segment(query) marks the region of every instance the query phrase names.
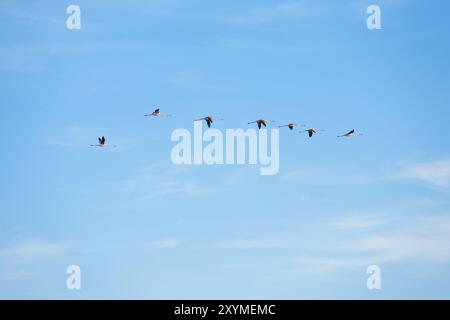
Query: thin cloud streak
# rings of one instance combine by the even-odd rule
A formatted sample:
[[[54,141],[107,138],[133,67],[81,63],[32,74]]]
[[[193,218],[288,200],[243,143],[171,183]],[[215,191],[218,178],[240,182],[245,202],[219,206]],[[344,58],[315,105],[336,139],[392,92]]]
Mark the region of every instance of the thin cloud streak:
[[[398,179],[417,180],[429,183],[436,186],[444,188],[448,188],[450,185],[450,159],[445,159],[447,160],[442,160],[425,163],[417,164],[408,166],[403,172],[396,176],[393,176],[394,179]]]
[[[429,263],[445,263],[450,262],[450,216],[442,215],[416,219],[405,217],[396,219],[386,216],[361,215],[357,217],[353,216],[338,218],[328,224],[322,225],[320,232],[316,229],[320,226],[308,228],[300,235],[296,237],[288,237],[280,235],[269,238],[238,239],[221,242],[212,245],[211,247],[216,249],[237,250],[245,250],[249,251],[265,249],[278,249],[288,250],[290,257],[283,263],[285,268],[290,269],[294,268],[302,275],[312,273],[317,274],[347,271],[375,264],[424,262]]]
[[[276,21],[292,19],[309,18],[313,17],[317,15],[317,7],[310,2],[305,2],[292,1],[281,3],[271,7],[261,7],[248,13],[238,14],[225,18],[225,21],[232,25],[242,27],[257,27],[264,24]]]
[[[122,182],[122,190],[128,192],[137,192],[142,193],[145,189],[145,197],[151,199],[175,195],[186,196],[192,196],[208,194],[213,191],[210,187],[204,186],[199,182],[191,178],[176,168],[170,168],[162,169],[155,167],[150,167],[141,171],[141,173],[134,175]]]
[[[172,249],[180,246],[181,242],[181,241],[175,238],[162,238],[162,239],[154,241],[152,241],[148,243],[148,247],[152,249]]]
[[[0,259],[9,262],[22,263],[38,261],[45,260],[59,256],[67,252],[67,250],[69,247],[67,244],[61,243],[41,242],[39,241],[34,241],[30,242],[26,242],[0,250]]]

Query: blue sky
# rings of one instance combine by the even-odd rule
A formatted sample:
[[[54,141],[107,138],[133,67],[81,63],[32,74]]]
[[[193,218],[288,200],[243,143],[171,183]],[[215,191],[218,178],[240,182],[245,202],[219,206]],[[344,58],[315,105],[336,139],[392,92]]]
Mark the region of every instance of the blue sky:
[[[0,141],[2,145],[0,177],[0,298],[116,298],[187,299],[249,298],[256,299],[352,298],[357,299],[450,298],[450,159],[449,107],[450,97],[450,29],[448,1],[387,0],[263,1],[152,0],[108,1],[1,1],[0,6]],[[277,176],[261,176],[256,166],[173,166],[170,157],[172,131],[177,128],[193,129],[192,119],[215,113],[225,118],[215,128],[247,128],[247,122],[263,117],[284,122],[297,122],[328,130],[310,139],[295,132],[280,131],[280,170]],[[382,30],[369,31],[366,27],[366,7],[377,3],[382,9]],[[66,266],[78,264],[82,271],[82,291],[66,289]],[[366,289],[366,266],[378,264],[382,271],[382,291]],[[66,30],[66,8],[71,4],[80,5],[82,30]],[[142,117],[157,105],[174,117],[153,119]],[[102,135],[120,147],[113,149],[89,148]],[[336,135],[354,127],[365,135],[352,139],[336,139]]]

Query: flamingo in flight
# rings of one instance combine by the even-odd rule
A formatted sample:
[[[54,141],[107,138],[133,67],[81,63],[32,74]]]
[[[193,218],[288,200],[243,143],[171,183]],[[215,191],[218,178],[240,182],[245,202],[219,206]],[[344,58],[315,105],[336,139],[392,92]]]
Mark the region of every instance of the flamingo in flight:
[[[355,129],[352,129],[352,130],[344,134],[337,136],[338,138],[343,137],[349,137],[354,136],[355,133]],[[363,134],[361,133],[360,133],[356,136],[360,136]]]
[[[294,123],[290,123],[289,124],[278,126],[280,127],[278,128],[287,127],[291,130],[292,130],[299,125],[296,124]],[[304,125],[300,125],[302,127],[304,127]]]
[[[262,127],[262,126],[267,127],[268,121],[264,119],[261,119],[254,121],[247,123],[250,124],[256,123],[257,124],[259,129],[263,128]],[[273,123],[276,121],[271,121],[269,122]]]
[[[95,147],[107,147],[111,146],[112,147],[116,147],[116,145],[110,145],[106,144],[106,140],[104,136],[100,137],[102,138],[98,137],[99,144],[94,145],[90,145],[90,146]]]
[[[160,109],[161,108],[159,108],[155,109],[151,114],[146,114],[143,116],[152,116],[156,117],[163,116],[163,115],[169,117],[172,115],[170,114],[161,114]]]
[[[224,120],[223,118],[216,118],[212,119],[214,118],[211,116],[206,116],[206,117],[194,120],[195,121],[203,121],[203,120],[207,123],[208,127],[209,128],[210,128],[212,123],[213,123],[213,120]]]
[[[300,133],[307,132],[309,136],[309,138],[312,138],[314,134],[316,134],[318,132],[316,129],[312,128],[302,131],[300,131]],[[319,132],[323,132],[326,131],[322,129],[318,131],[321,131]]]

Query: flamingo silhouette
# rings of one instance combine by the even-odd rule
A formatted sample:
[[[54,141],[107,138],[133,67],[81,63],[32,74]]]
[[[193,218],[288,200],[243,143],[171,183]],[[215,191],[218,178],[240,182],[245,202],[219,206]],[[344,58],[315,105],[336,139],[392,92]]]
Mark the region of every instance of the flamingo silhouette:
[[[90,145],[90,146],[95,147],[116,147],[116,145],[110,145],[106,144],[106,140],[104,136],[100,137],[102,138],[98,137],[99,144],[94,145]]]
[[[353,130],[347,132],[347,133],[340,135],[337,136],[338,138],[343,137],[349,137],[354,136],[355,132],[355,129],[351,129]],[[356,136],[361,136],[364,134],[360,133]]]
[[[206,121],[206,122],[208,126],[208,128],[210,128],[212,123],[213,123],[213,117],[211,116],[206,116],[206,117],[198,119],[193,120],[196,121],[204,121],[202,120]],[[222,118],[216,118],[218,119],[214,119],[217,120],[225,120]]]
[[[169,117],[172,115],[170,114],[161,114],[160,109],[161,108],[159,108],[155,109],[151,114],[146,114],[143,116],[152,116],[156,117],[163,116],[163,115]]]
[[[262,127],[262,126],[267,127],[268,121],[264,119],[260,118],[262,119],[255,120],[257,121],[248,122],[248,124],[252,124],[255,123],[257,124],[259,129],[263,128]],[[277,122],[273,120],[271,121],[269,122],[272,123]]]
[[[287,127],[291,130],[292,130],[296,127],[299,126],[295,123],[290,123],[288,124],[279,126],[279,128]],[[302,127],[304,127],[304,125],[299,125]]]
[[[311,138],[312,138],[314,134],[316,134],[318,132],[315,128],[311,128],[303,131],[300,131],[300,133],[307,132],[310,139]],[[326,131],[322,129],[318,131],[323,132]]]

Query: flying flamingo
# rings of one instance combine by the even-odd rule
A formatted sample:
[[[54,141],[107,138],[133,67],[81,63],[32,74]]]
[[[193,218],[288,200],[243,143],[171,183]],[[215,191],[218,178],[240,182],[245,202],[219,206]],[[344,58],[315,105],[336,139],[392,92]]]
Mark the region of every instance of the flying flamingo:
[[[213,117],[211,116],[206,116],[206,117],[194,120],[195,121],[201,121],[205,120],[208,126],[208,128],[210,128],[212,123],[213,123]],[[215,118],[215,120],[225,120],[222,118]]]
[[[264,119],[261,119],[254,121],[247,123],[250,124],[256,123],[257,124],[259,129],[263,128],[262,127],[262,126],[266,127],[268,121]],[[276,121],[271,121],[269,122],[273,123]]]
[[[300,131],[300,133],[307,132],[309,136],[309,138],[310,138],[319,131],[315,130],[317,129],[311,128],[303,131]],[[320,132],[324,132],[326,130],[321,129]]]
[[[343,137],[349,137],[354,136],[355,132],[354,128],[353,130],[350,131],[342,135],[337,136],[338,138]],[[356,136],[361,136],[364,134],[360,133]]]
[[[286,125],[282,125],[278,127],[280,128],[284,127],[288,127],[291,131],[292,130],[297,126],[298,126],[298,125],[294,123],[290,123]],[[302,127],[304,127],[304,125],[299,125]]]
[[[146,114],[143,116],[155,116],[153,117],[165,116],[169,117],[172,115],[170,114],[161,114],[160,109],[161,108],[159,108],[155,109],[151,114]]]
[[[105,137],[104,136],[100,137],[102,138],[98,137],[99,144],[94,145],[90,145],[90,146],[95,147],[116,147],[116,145],[109,145],[105,143],[106,141]]]

